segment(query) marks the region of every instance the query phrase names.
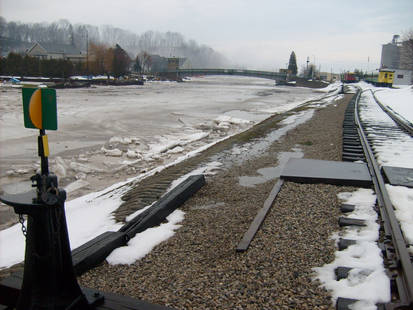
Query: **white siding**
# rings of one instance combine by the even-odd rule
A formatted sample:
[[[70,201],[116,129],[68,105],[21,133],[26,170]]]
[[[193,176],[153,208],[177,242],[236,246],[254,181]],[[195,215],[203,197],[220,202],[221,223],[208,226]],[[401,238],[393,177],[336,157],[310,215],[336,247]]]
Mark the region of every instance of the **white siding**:
[[[409,70],[404,70],[396,69],[394,75],[394,80],[393,85],[408,85],[412,84],[412,76],[413,72]]]

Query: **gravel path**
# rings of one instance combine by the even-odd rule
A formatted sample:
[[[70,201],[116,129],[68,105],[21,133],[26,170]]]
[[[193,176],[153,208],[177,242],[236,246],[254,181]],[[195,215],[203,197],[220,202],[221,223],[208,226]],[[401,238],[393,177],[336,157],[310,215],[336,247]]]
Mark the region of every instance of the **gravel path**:
[[[216,175],[207,177],[207,184],[181,208],[186,214],[182,226],[172,238],[156,247],[149,255],[131,265],[110,265],[105,263],[83,275],[79,280],[81,285],[106,291],[114,292],[179,309],[334,309],[329,294],[313,280],[312,268],[333,261],[335,246],[328,236],[339,229],[337,221],[339,215],[337,193],[353,188],[328,185],[285,183],[266,219],[247,252],[238,254],[235,249],[257,212],[262,206],[276,180],[272,180],[250,187],[240,186],[240,176],[258,176],[257,169],[277,166],[277,155],[299,148],[306,158],[333,160],[341,160],[341,130],[345,107],[352,96],[346,95],[343,99],[315,111],[312,119],[291,131],[281,139],[271,144],[266,152],[251,156],[238,165],[235,160],[233,165],[222,170]],[[240,137],[226,142],[239,145],[276,128],[279,118],[275,117]],[[137,208],[130,203],[123,208],[123,215]],[[217,145],[215,150],[228,149],[229,145]],[[193,163],[181,163],[180,169]],[[167,172],[157,176],[161,181]],[[206,158],[205,154],[196,160]]]

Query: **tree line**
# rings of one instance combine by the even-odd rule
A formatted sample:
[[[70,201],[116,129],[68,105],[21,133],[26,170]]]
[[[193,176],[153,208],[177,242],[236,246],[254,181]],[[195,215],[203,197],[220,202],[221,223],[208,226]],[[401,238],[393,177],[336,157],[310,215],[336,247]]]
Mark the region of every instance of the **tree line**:
[[[126,74],[129,71],[131,60],[127,53],[118,45],[113,48],[109,48],[103,45],[98,45],[92,44],[91,49],[93,53],[93,58],[84,62],[72,62],[66,59],[41,59],[16,53],[11,53],[6,57],[0,59],[0,75],[32,76],[55,77],[67,78],[73,75],[112,75],[116,78]]]
[[[168,32],[164,33],[152,31],[147,31],[139,35],[135,33],[115,27],[107,25],[98,27],[84,24],[72,24],[68,21],[63,19],[56,22],[48,23],[23,23],[11,21],[7,22],[4,18],[0,16],[0,38],[6,38],[10,41],[15,42],[40,42],[62,44],[68,44],[76,47],[81,50],[86,51],[88,41],[98,45],[113,46],[118,43],[133,58],[140,53],[156,54],[165,57],[180,57],[189,59],[193,66],[202,68],[223,67],[226,61],[223,56],[211,48],[205,45],[199,45],[195,40],[186,40],[180,33],[174,32]],[[7,46],[2,46],[3,51],[7,49]]]
[[[29,56],[23,56],[17,53],[9,53],[8,57],[0,58],[0,75],[16,75],[21,77],[25,76],[36,77],[40,76],[45,77],[56,77],[67,78],[76,73],[80,74],[85,73],[81,64],[73,64],[71,61],[62,59],[41,59]]]

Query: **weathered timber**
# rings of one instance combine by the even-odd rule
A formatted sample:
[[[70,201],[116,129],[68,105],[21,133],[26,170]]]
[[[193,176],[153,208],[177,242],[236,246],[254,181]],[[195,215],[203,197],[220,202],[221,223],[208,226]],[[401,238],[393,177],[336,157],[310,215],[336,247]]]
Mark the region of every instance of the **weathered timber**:
[[[340,238],[338,244],[337,243],[339,251],[341,251],[347,249],[348,247],[357,243],[356,240],[348,239],[346,239]]]
[[[205,179],[203,175],[193,175],[188,178],[162,197],[152,206],[138,215],[130,221],[120,228],[119,232],[124,232],[129,238],[133,238],[136,234],[141,232],[148,228],[156,226],[162,223],[166,217],[181,205],[205,184]]]
[[[355,299],[352,299],[339,297],[336,302],[336,310],[350,310],[352,305],[357,302],[359,301]]]
[[[80,275],[90,269],[102,263],[111,252],[118,247],[126,245],[128,239],[126,234],[122,232],[117,232],[107,231],[84,244],[77,248],[72,251],[72,258],[75,271],[76,275]]]
[[[90,269],[102,263],[111,252],[118,247],[126,245],[128,241],[138,233],[143,231],[148,228],[158,225],[172,212],[181,205],[200,188],[206,183],[203,175],[197,175],[189,177],[161,198],[150,208],[127,223],[117,232],[108,231],[98,236],[72,251],[72,256],[74,268],[77,275],[80,275]]]
[[[341,212],[346,213],[353,212],[355,209],[355,205],[349,204],[341,204],[340,209]]]
[[[251,224],[249,228],[238,245],[236,249],[237,252],[243,252],[247,250],[250,244],[258,230],[262,224],[268,212],[280,190],[284,181],[280,178],[276,184],[275,184],[268,197],[264,203],[263,207],[259,210],[256,216]]]
[[[366,224],[365,220],[361,219],[352,218],[344,217],[339,217],[339,218],[338,222],[340,227],[349,226],[357,226],[362,227],[366,226]]]
[[[342,279],[346,279],[349,275],[350,271],[354,268],[348,267],[338,266],[340,267],[336,267],[334,271],[335,272],[336,280],[338,281]]]

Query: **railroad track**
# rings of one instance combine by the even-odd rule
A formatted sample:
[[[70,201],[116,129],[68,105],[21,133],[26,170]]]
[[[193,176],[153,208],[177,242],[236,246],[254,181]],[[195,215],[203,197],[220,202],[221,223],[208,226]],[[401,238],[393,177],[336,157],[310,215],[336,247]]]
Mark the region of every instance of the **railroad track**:
[[[376,204],[381,224],[379,246],[382,250],[384,265],[390,278],[391,298],[390,303],[378,305],[378,309],[413,309],[413,260],[412,255],[408,250],[408,244],[395,214],[394,208],[385,185],[380,166],[387,160],[380,157],[380,148],[388,141],[403,141],[413,146],[412,136],[413,132],[412,124],[401,117],[391,109],[379,102],[371,90],[363,91],[359,90],[348,107],[343,125],[343,161],[363,161],[367,163],[372,177],[374,188],[377,198]],[[343,298],[337,298],[337,309],[348,309],[354,300]],[[368,109],[376,109],[374,117],[369,117],[372,111],[364,112],[364,118],[360,111]]]

